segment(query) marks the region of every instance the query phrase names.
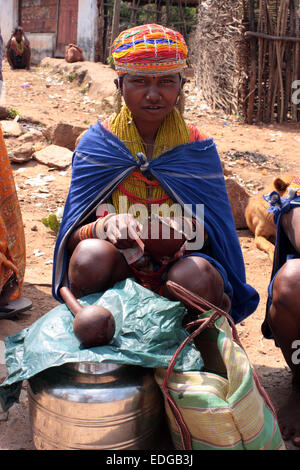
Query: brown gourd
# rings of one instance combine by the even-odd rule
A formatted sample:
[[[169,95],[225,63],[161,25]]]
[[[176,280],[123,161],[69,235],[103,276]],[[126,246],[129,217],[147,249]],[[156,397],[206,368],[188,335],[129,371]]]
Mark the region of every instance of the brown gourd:
[[[83,307],[67,287],[61,287],[60,292],[61,296],[69,309],[74,316],[73,330],[75,335],[86,348],[95,347],[108,344],[115,332],[115,321],[111,312],[102,306],[98,305],[90,305]]]

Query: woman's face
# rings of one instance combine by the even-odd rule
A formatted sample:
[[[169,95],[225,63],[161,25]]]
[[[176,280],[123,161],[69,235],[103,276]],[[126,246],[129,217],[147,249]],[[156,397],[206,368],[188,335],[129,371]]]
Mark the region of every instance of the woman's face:
[[[126,74],[122,79],[121,84],[122,95],[126,104],[132,113],[133,117],[135,121],[140,120],[151,123],[160,124],[164,119],[168,115],[175,105],[181,89],[181,76],[177,73],[158,77],[138,76]]]
[[[15,37],[18,42],[21,42],[23,35],[22,31],[21,30],[17,30],[15,34]]]

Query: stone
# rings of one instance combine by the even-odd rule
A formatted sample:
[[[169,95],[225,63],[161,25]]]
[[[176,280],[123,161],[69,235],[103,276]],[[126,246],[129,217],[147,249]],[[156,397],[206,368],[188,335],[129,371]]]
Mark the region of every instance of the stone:
[[[56,145],[67,148],[72,151],[74,151],[76,143],[76,140],[81,133],[87,129],[87,127],[75,126],[70,124],[61,122],[52,126],[51,126],[43,131],[44,137],[53,144]]]
[[[230,176],[232,175],[232,171],[228,169],[224,161],[221,160],[222,170],[223,168],[223,173],[226,178],[226,176]]]
[[[0,122],[1,124],[2,129],[4,137],[18,137],[22,135],[23,131],[21,124],[14,120],[5,120]]]
[[[50,167],[62,170],[67,168],[71,165],[72,161],[73,152],[66,148],[57,145],[51,144],[43,149],[38,151],[33,154],[32,158],[36,160],[40,163],[44,164]]]
[[[31,142],[27,142],[22,145],[16,149],[11,152],[9,152],[9,158],[11,162],[20,163],[26,162],[32,159],[32,156],[34,152],[34,148]]]
[[[108,65],[98,62],[83,62],[75,64],[69,64],[64,60],[48,57],[42,60],[40,64],[41,67],[49,67],[49,69],[55,69],[64,73],[65,74],[75,73],[76,78],[74,79],[83,87],[87,90],[89,98],[101,102],[104,97],[112,96],[115,90],[114,80],[116,77],[116,72]]]
[[[231,207],[236,228],[237,229],[247,229],[247,225],[245,217],[245,210],[249,200],[250,196],[240,184],[236,182],[233,178],[225,178],[225,182],[229,200]]]
[[[0,120],[7,120],[5,119],[9,118],[9,111],[6,107],[0,106]]]
[[[35,129],[33,129],[30,131],[25,133],[19,137],[18,141],[24,143],[30,142],[31,143],[35,143],[43,140],[44,138],[43,134],[42,132]]]

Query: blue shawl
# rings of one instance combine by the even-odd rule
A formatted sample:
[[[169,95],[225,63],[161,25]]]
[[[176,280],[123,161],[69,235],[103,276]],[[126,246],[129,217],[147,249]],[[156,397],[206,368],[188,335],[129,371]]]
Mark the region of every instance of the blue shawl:
[[[73,155],[71,184],[65,206],[64,213],[54,252],[53,279],[53,296],[60,301],[59,288],[68,283],[67,274],[69,260],[66,248],[68,237],[94,211],[98,204],[106,201],[123,180],[135,169],[139,168],[156,179],[171,198],[182,206],[189,205],[196,217],[196,204],[204,204],[205,210],[204,225],[213,250],[213,256],[225,269],[233,289],[231,316],[237,323],[255,311],[259,300],[258,294],[246,281],[244,263],[228,197],[221,163],[213,139],[202,140],[178,146],[169,150],[150,162],[145,161],[141,153],[135,159],[126,146],[114,135],[99,123],[89,129],[81,140]]]

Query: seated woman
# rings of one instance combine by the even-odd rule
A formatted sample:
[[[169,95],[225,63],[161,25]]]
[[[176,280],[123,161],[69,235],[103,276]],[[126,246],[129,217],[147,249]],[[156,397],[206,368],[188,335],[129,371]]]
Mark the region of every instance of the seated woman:
[[[23,283],[26,259],[24,231],[21,213],[15,187],[13,175],[2,134],[2,130],[0,125],[0,189],[1,193],[0,204],[0,319],[7,319],[12,317],[19,313],[29,309],[32,305],[31,301],[22,296]]]
[[[265,198],[270,202],[271,209],[274,213],[274,219],[277,229],[274,259],[268,298],[265,321],[262,326],[262,332],[266,338],[274,338],[278,347],[280,348],[292,374],[292,391],[286,402],[278,412],[279,422],[283,438],[287,440],[292,439],[295,446],[300,446],[300,302],[299,298],[300,286],[300,178],[298,177],[291,183],[286,192],[282,197],[275,191]]]
[[[22,27],[17,27],[14,31],[6,46],[7,59],[12,69],[30,69],[31,55],[30,43],[26,36],[24,31]]]
[[[68,285],[76,297],[106,290],[119,281],[132,277],[146,287],[169,298],[173,298],[165,281],[172,280],[232,314],[235,321],[240,321],[256,309],[259,298],[257,292],[246,283],[244,265],[226,190],[221,163],[212,139],[207,139],[194,125],[186,124],[181,111],[184,81],[182,72],[186,66],[187,50],[183,37],[177,32],[158,25],[144,25],[122,32],[114,43],[112,53],[117,73],[116,83],[118,103],[121,98],[125,101],[109,119],[90,128],[82,138],[74,154],[71,184],[54,253],[53,295],[61,301],[59,290],[62,285]],[[184,230],[178,230],[179,243],[174,243],[174,233],[166,241],[159,232],[157,238],[141,233],[159,207],[164,220],[158,223],[161,231],[164,221],[178,226],[178,220],[184,220]],[[205,235],[200,243],[194,227],[204,227]],[[204,205],[205,218],[199,209]]]

